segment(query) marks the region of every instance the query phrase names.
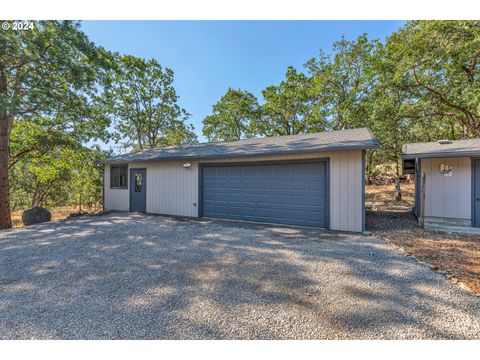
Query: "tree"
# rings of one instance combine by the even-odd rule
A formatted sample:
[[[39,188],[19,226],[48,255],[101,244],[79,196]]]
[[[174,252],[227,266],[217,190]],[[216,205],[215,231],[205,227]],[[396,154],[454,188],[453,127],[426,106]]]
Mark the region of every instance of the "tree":
[[[91,208],[101,203],[103,195],[103,166],[95,164],[96,160],[104,159],[108,157],[108,153],[97,148],[93,149],[82,147],[80,150],[74,151],[67,150],[66,155],[70,158],[71,170],[70,180],[66,186],[69,195],[66,199],[69,204],[73,204],[78,206],[78,210],[82,211],[85,206]]]
[[[411,112],[412,101],[414,98],[404,78],[395,76],[397,58],[394,50],[394,46],[384,46],[378,43],[374,56],[370,57],[371,65],[369,68],[373,73],[376,79],[374,86],[369,94],[365,98],[367,103],[366,107],[370,115],[369,127],[375,133],[380,145],[380,150],[373,152],[369,152],[368,165],[370,170],[375,163],[389,164],[394,163],[394,171],[395,185],[394,200],[398,201],[402,199],[400,182],[401,152],[402,145],[406,140],[410,131],[411,124],[408,117]]]
[[[466,128],[472,136],[475,132],[474,126],[467,126],[469,109],[464,112],[455,107],[454,101],[466,107],[473,104],[472,108],[478,105],[478,84],[476,91],[467,84],[468,80],[465,76],[465,72],[471,72],[473,82],[478,80],[478,65],[471,55],[476,52],[472,42],[472,35],[462,34],[461,29],[467,30],[470,26],[456,22],[411,22],[402,29],[388,38],[385,45],[377,44],[377,50],[370,59],[371,79],[375,80],[373,89],[366,98],[368,112],[370,116],[369,125],[380,142],[380,149],[374,152],[369,152],[368,168],[377,163],[394,165],[395,193],[395,201],[402,198],[400,185],[401,151],[402,144],[410,142],[435,141],[441,138],[455,139],[466,135]],[[461,64],[469,63],[472,69],[461,70]]]
[[[244,138],[249,138],[255,136],[257,124],[260,118],[260,108],[257,98],[250,92],[240,90],[236,90],[229,88],[225,95],[213,106],[212,115],[207,116],[203,121],[204,126],[203,130],[203,134],[207,137],[209,141],[227,141],[238,140]]]
[[[269,136],[282,135],[291,135],[323,130],[323,124],[318,122],[314,114],[312,105],[313,99],[313,95],[311,89],[312,84],[309,79],[305,74],[297,72],[293,67],[288,67],[285,78],[278,86],[271,85],[262,91],[265,102],[261,108],[262,115],[257,127],[258,132],[263,135]]]
[[[44,136],[50,131],[60,131],[74,139],[86,141],[92,138],[106,138],[105,129],[109,120],[92,104],[97,92],[98,80],[102,73],[102,69],[108,66],[108,56],[102,49],[95,46],[79,29],[79,23],[67,21],[36,21],[33,30],[8,30],[0,32],[0,228],[11,228],[9,189],[9,164],[19,161],[22,157],[39,150],[44,145],[39,138],[32,137],[27,146],[10,156],[10,137],[15,123],[24,119],[45,121]]]
[[[80,146],[74,149],[67,147],[54,149],[42,157],[25,157],[11,166],[10,171],[12,208],[23,208],[33,206],[54,206],[77,205],[81,212],[83,205],[90,207],[101,203],[102,193],[102,167],[95,164],[95,160],[106,158],[107,154],[100,150]]]
[[[396,43],[396,50],[400,56],[396,68],[397,76],[402,76],[410,80],[411,86],[417,90],[419,95],[418,100],[424,110],[425,115],[453,119],[457,121],[462,130],[462,137],[480,137],[480,21],[411,21],[398,31],[390,36],[387,43]]]
[[[30,161],[25,162],[26,168],[26,173],[23,179],[29,181],[31,188],[31,206],[44,206],[50,200],[54,200],[65,198],[65,185],[70,180],[71,174],[71,166],[70,159],[66,159],[61,152],[55,151],[50,154],[41,158],[37,158]]]
[[[338,130],[348,128],[365,126],[369,117],[367,99],[375,83],[375,74],[370,70],[373,62],[372,57],[378,42],[369,40],[365,34],[350,42],[344,38],[334,43],[333,49],[335,54],[332,59],[321,51],[318,57],[310,60],[305,64],[312,79],[312,90],[314,94],[314,111],[317,118],[322,119],[328,129]]]
[[[192,125],[187,125],[186,121],[190,115],[178,105],[178,97],[173,86],[174,76],[172,69],[164,69],[155,59],[146,60],[130,56],[117,56],[114,69],[105,84],[105,97],[114,117],[117,132],[116,137],[117,142],[123,142],[124,147],[142,150],[148,148],[193,143],[197,141]]]

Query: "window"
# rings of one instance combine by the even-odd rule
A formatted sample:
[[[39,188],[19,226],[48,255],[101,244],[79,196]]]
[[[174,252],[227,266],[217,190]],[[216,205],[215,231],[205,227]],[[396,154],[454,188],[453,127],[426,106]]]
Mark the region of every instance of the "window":
[[[112,188],[127,189],[128,187],[127,177],[128,171],[128,166],[126,165],[118,165],[116,166],[111,166],[111,170],[110,187]]]
[[[416,163],[415,159],[409,159],[407,160],[403,160],[403,174],[415,174],[415,171]]]
[[[135,192],[141,192],[142,190],[142,181],[143,175],[142,173],[139,173],[135,174]]]

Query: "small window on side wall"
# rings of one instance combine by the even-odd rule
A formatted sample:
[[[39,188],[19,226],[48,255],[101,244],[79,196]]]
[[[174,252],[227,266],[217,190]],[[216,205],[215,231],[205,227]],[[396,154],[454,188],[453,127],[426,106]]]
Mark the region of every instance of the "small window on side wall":
[[[123,189],[127,189],[128,187],[128,181],[127,183],[128,175],[127,177],[128,171],[128,166],[126,165],[115,165],[111,166],[111,175],[110,188]]]

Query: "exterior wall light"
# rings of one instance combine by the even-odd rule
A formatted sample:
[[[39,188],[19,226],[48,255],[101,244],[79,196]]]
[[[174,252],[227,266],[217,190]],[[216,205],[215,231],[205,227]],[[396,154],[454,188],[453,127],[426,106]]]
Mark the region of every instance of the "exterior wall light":
[[[184,163],[183,166],[183,167],[187,169],[191,167],[191,163],[187,162],[188,163]]]
[[[453,174],[453,166],[445,164],[442,163],[440,166],[440,173],[445,177],[451,177]]]

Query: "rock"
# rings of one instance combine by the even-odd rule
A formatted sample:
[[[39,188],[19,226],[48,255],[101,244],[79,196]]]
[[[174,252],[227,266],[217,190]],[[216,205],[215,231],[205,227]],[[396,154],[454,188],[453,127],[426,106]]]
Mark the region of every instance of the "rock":
[[[90,214],[89,213],[85,211],[77,211],[79,212],[71,213],[69,214],[67,218],[67,220],[70,219],[81,216],[86,215]]]
[[[22,220],[24,224],[26,226],[39,223],[51,221],[51,215],[50,211],[46,209],[41,207],[36,206],[32,208],[24,211],[22,215]]]

